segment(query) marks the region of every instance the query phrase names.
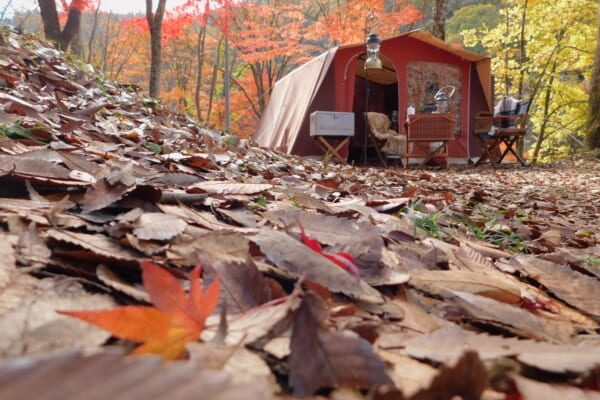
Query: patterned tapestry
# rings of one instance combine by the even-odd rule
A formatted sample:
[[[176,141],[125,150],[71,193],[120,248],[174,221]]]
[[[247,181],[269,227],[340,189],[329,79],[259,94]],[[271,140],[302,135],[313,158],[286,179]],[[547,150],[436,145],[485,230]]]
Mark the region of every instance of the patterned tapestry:
[[[461,70],[459,66],[448,64],[432,62],[412,62],[408,64],[407,73],[407,96],[408,104],[413,106],[417,113],[429,113],[435,111],[435,104],[434,97],[438,90],[450,85],[455,87],[455,91],[448,103],[449,112],[455,114],[457,125],[457,133],[461,132],[460,106],[462,101],[462,87]]]

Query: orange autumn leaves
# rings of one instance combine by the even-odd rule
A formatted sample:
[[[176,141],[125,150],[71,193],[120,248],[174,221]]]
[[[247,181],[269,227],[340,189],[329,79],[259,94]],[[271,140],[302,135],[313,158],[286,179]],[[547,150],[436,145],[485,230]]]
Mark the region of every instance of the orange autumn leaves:
[[[147,306],[124,306],[109,310],[89,311],[59,311],[59,313],[86,321],[109,331],[115,336],[119,338],[141,343],[132,354],[157,354],[168,360],[177,359],[184,353],[186,343],[198,340],[207,319],[217,305],[219,294],[219,279],[218,275],[208,288],[203,292],[200,279],[201,268],[196,268],[190,275],[191,286],[188,296],[175,277],[157,265],[147,261],[141,262],[143,284],[150,296],[151,301],[155,307]]]

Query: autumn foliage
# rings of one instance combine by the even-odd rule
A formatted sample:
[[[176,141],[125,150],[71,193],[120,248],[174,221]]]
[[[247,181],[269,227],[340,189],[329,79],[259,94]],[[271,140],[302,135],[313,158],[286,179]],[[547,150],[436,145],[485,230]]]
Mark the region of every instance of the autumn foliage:
[[[73,9],[78,11],[83,12],[87,10],[92,10],[97,4],[99,0],[73,0],[69,2],[65,0],[61,0],[61,3],[63,10],[69,10]]]
[[[133,354],[159,354],[165,359],[177,359],[184,353],[186,343],[198,340],[203,330],[206,319],[216,307],[219,295],[219,277],[216,278],[204,293],[199,279],[201,268],[196,268],[190,275],[191,288],[188,296],[175,277],[159,266],[149,262],[145,261],[141,263],[143,283],[149,294],[154,307],[146,306],[124,306],[109,310],[91,311],[59,311],[60,313],[84,320],[110,331],[118,338],[143,343],[134,350]]]

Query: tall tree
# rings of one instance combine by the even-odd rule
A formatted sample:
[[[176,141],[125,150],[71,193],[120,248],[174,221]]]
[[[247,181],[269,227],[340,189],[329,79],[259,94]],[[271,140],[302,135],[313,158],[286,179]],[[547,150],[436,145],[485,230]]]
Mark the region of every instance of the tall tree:
[[[590,80],[590,91],[588,103],[588,108],[586,140],[587,147],[591,149],[600,149],[600,7],[599,5],[598,16],[598,28],[597,43],[592,73]]]
[[[68,6],[68,14],[66,22],[63,28],[61,29],[59,18],[59,14],[57,9],[55,0],[38,0],[41,15],[44,28],[45,35],[47,39],[56,43],[60,50],[66,51],[74,42],[78,38],[81,28],[81,20],[82,12],[91,0],[72,0]],[[81,54],[81,48],[77,45],[77,52]]]
[[[467,45],[473,45],[471,39],[477,35],[492,57],[492,70],[497,77],[495,90],[498,95],[511,95],[530,100],[529,114],[531,129],[525,140],[534,145],[531,157],[533,163],[539,158],[570,153],[574,143],[581,143],[585,134],[585,124],[588,111],[588,99],[584,82],[590,75],[598,28],[597,12],[599,3],[593,0],[550,0],[543,2],[531,0],[506,1],[499,11],[504,21],[495,27],[463,33]]]
[[[153,0],[146,0],[146,18],[149,26],[151,37],[151,60],[149,84],[149,95],[154,98],[158,98],[160,91],[161,66],[162,58],[162,26],[166,5],[166,0],[159,0],[155,13],[153,10]]]
[[[7,2],[1,10],[0,13],[0,19],[3,20],[4,20],[6,16],[8,11],[12,5],[12,0],[8,0]]]
[[[441,40],[445,40],[445,28],[447,12],[448,4],[448,0],[435,0],[434,15],[433,35]]]

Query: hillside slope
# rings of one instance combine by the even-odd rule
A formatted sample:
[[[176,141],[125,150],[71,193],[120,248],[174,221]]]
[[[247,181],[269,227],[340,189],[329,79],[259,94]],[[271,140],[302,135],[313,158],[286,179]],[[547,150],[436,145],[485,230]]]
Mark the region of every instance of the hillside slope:
[[[599,398],[600,385],[600,245],[600,168],[597,162],[578,159],[547,167],[451,168],[445,171],[362,168],[287,156],[204,130],[191,119],[169,111],[134,90],[104,81],[68,62],[45,43],[2,27],[0,31],[0,302],[0,398],[162,399],[167,398],[285,398],[293,396],[364,399],[532,398]],[[162,364],[154,356],[128,357],[134,344],[112,338],[108,332],[55,311],[115,308],[117,304],[148,304],[148,294],[141,285],[140,264],[145,259],[162,266],[189,287],[188,272],[202,264],[205,285],[221,276],[220,301],[198,343],[188,343],[188,353],[178,361]],[[312,238],[329,254],[348,253],[355,259],[359,280],[316,252]]]

